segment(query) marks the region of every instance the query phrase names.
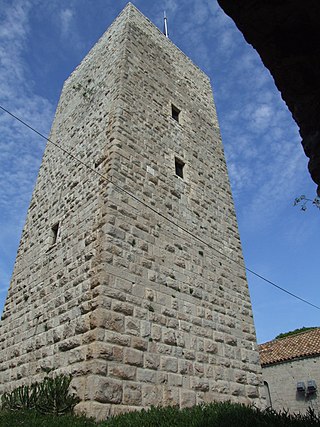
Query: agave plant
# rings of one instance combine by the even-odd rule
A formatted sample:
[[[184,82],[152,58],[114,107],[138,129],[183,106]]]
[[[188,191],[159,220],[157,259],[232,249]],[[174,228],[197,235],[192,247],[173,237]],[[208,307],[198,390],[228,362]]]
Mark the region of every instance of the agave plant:
[[[19,387],[8,393],[4,393],[1,398],[2,402],[2,408],[13,411],[22,410],[30,410],[34,409],[38,412],[45,414],[51,414],[60,415],[72,412],[75,406],[81,400],[76,396],[69,394],[69,386],[72,379],[71,375],[66,375],[62,374],[52,378],[46,377],[42,382],[33,384],[29,386],[25,385]]]
[[[2,408],[12,410],[24,410],[35,409],[38,396],[38,384],[36,383],[29,386],[23,385],[13,390],[12,392],[3,394],[1,399],[2,401]]]
[[[39,384],[39,391],[38,398],[36,404],[36,410],[44,414],[51,414],[60,415],[72,412],[75,406],[80,400],[77,396],[69,394],[69,386],[72,379],[71,375],[68,376],[63,374],[53,378],[46,377],[43,382]]]

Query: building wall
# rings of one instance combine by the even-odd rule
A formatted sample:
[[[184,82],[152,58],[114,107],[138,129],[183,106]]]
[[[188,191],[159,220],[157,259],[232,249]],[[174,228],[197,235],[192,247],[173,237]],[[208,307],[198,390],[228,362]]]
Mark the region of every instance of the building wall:
[[[263,379],[268,383],[271,400],[271,406],[276,410],[281,410],[285,409],[294,412],[299,412],[304,413],[309,407],[313,408],[319,413],[320,409],[319,392],[308,396],[305,393],[297,392],[297,382],[304,382],[307,387],[307,380],[314,380],[319,388],[320,384],[320,358],[318,356],[268,366],[262,367]]]
[[[78,408],[99,418],[120,411],[160,404],[186,406],[214,400],[228,400],[263,405],[263,386],[249,296],[236,220],[209,78],[129,3],[115,22],[65,83],[49,138],[91,167],[98,175],[53,145],[48,144],[27,216],[1,326],[0,366],[2,390],[40,379],[47,373],[70,372],[74,377],[72,384],[82,401]],[[175,174],[175,157],[185,163],[183,179]],[[179,123],[171,116],[172,103],[180,110]],[[57,241],[53,244],[53,228],[59,222]]]

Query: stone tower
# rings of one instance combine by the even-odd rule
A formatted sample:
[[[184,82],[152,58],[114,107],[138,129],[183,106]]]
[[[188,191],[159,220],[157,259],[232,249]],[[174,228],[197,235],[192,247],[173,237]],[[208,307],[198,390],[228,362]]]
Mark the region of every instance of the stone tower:
[[[73,374],[73,387],[81,398],[79,409],[99,418],[121,411],[153,405],[174,405],[187,406],[202,402],[226,400],[262,404],[261,374],[250,302],[236,220],[217,119],[208,77],[132,5],[128,4],[111,26],[65,83],[50,135],[58,147],[48,143],[28,212],[1,323],[0,382],[2,391],[41,379],[48,373],[69,372]]]

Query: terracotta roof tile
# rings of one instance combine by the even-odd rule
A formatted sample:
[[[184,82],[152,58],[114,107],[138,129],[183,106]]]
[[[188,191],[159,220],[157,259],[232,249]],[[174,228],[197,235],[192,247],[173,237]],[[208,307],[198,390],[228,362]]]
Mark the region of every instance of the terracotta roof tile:
[[[320,328],[311,330],[279,339],[278,339],[259,345],[260,360],[262,366],[278,363],[298,358],[320,355]]]

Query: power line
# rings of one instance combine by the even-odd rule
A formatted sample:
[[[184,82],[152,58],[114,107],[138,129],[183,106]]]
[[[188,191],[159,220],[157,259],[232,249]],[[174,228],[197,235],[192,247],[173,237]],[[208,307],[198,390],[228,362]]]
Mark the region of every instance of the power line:
[[[311,303],[308,301],[298,296],[283,288],[266,278],[257,273],[246,267],[245,268],[246,270],[252,274],[270,284],[274,287],[282,291],[299,300],[311,306],[320,310],[320,307]]]
[[[230,260],[244,269],[272,286],[305,303],[319,310],[320,310],[320,307],[294,294],[266,278],[265,277],[242,265],[237,262],[228,255],[224,254],[204,240],[197,236],[187,229],[173,221],[172,219],[166,216],[127,190],[118,185],[101,173],[87,164],[57,143],[48,138],[39,131],[5,108],[0,103],[0,108],[9,115],[42,138],[49,142],[73,159],[100,177],[107,182],[112,184],[118,190],[126,194],[164,219],[177,227],[184,232],[227,259]]]

